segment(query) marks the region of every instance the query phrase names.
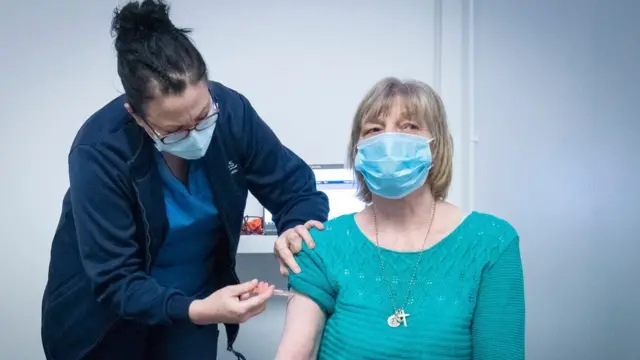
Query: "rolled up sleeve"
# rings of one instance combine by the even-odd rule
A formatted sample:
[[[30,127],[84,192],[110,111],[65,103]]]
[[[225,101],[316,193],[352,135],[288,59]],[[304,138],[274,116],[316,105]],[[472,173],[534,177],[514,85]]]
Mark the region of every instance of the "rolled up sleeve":
[[[323,232],[314,230],[311,234],[316,244],[315,249],[310,249],[304,244],[301,252],[296,255],[296,260],[301,269],[299,274],[290,273],[289,280],[289,288],[307,296],[313,300],[323,311],[328,316],[334,312],[337,292],[336,291],[335,281],[333,281],[325,261],[331,259],[326,259],[324,247],[328,246],[326,236],[318,236]]]

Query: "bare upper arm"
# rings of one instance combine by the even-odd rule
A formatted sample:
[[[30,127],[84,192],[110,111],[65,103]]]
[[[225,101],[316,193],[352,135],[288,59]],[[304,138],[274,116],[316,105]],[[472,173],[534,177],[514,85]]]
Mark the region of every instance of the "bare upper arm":
[[[276,356],[276,360],[308,360],[316,359],[322,334],[326,320],[326,316],[319,306],[312,299],[301,293],[295,292],[288,302],[285,320],[285,324],[279,348]]]

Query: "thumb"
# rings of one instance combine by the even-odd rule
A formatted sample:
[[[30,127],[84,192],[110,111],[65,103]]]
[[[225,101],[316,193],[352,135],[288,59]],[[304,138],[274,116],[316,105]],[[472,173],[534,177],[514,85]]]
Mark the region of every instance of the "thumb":
[[[229,286],[227,287],[227,291],[233,296],[239,296],[252,290],[258,285],[258,281],[255,279],[250,281],[236,285]]]
[[[250,311],[263,305],[272,295],[275,288],[272,284],[264,291],[259,294],[248,299],[242,302],[243,306]]]

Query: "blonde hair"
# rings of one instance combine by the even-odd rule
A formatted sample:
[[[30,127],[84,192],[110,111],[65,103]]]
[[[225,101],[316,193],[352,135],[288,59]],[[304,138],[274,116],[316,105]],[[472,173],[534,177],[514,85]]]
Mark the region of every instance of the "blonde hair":
[[[410,119],[421,123],[427,127],[433,140],[430,144],[433,158],[432,165],[426,182],[429,186],[433,197],[437,200],[444,200],[447,196],[452,178],[453,141],[448,127],[444,105],[440,97],[428,84],[415,80],[408,80],[402,81],[392,76],[381,80],[369,90],[359,105],[353,120],[348,152],[347,165],[353,169],[362,127],[366,122],[388,116],[395,103],[400,99],[405,108],[404,112]],[[358,197],[366,203],[371,203],[372,196],[362,175],[356,170],[355,174],[358,187]]]

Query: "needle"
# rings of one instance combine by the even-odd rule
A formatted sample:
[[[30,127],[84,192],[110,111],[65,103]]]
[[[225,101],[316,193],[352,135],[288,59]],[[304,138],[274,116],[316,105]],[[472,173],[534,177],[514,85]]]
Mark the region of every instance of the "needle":
[[[289,297],[294,295],[294,293],[290,291],[282,290],[278,289],[274,289],[276,290],[273,290],[273,295],[278,296],[282,296]]]

